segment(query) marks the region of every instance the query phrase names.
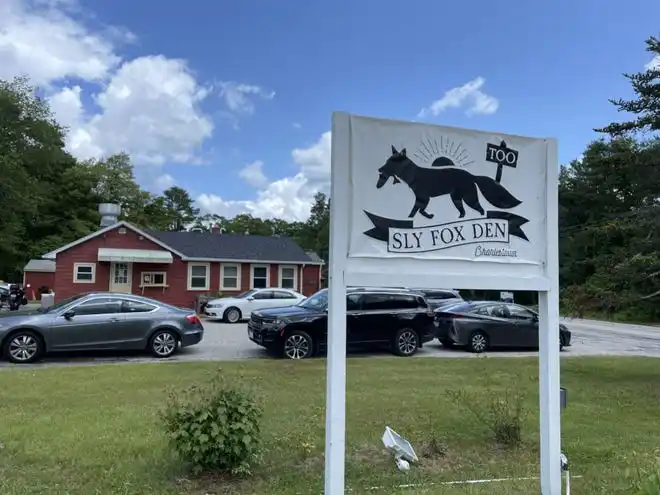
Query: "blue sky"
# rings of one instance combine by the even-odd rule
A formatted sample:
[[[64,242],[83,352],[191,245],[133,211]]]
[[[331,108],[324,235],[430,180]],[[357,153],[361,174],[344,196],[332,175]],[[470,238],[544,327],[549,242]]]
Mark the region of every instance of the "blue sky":
[[[548,2],[510,1],[499,4],[485,1],[461,2],[368,0],[298,1],[247,0],[242,2],[200,0],[148,2],[129,0],[50,1],[49,11],[29,0],[8,0],[15,5],[14,16],[38,14],[68,21],[107,44],[108,71],[82,66],[82,56],[68,73],[40,75],[53,94],[78,85],[85,120],[74,120],[61,104],[58,111],[80,137],[93,123],[95,127],[84,140],[88,153],[112,152],[124,145],[136,152],[136,173],[145,186],[153,189],[175,183],[191,191],[204,208],[231,215],[240,211],[300,218],[312,191],[322,189],[328,150],[319,139],[329,129],[332,110],[399,119],[417,119],[420,110],[443,98],[446,92],[473,82],[473,89],[458,107],[437,106],[437,115],[428,112],[424,121],[525,135],[558,137],[562,163],[578,157],[594,134],[592,129],[620,117],[607,98],[630,95],[630,88],[622,73],[640,71],[651,58],[644,50],[644,38],[658,33],[660,2],[643,0],[624,10],[619,3],[590,0]],[[115,111],[107,99],[104,108],[94,96],[112,87],[129,91],[131,85],[112,79],[131,61],[154,55],[184,60],[195,85],[187,88],[195,107],[172,105],[173,111],[197,123],[170,129],[163,140],[174,148],[154,159],[154,145],[141,156],[135,130],[126,138],[110,140],[112,114],[121,134],[122,120],[132,110],[146,114],[136,103]],[[243,105],[231,105],[223,88],[242,88]],[[264,174],[248,181],[238,174],[248,163]],[[29,67],[26,54],[16,51],[12,63],[19,68]],[[317,175],[312,181],[299,176],[297,186],[282,182],[276,187],[271,183],[302,175]],[[484,107],[471,114],[468,109],[479,93]],[[159,99],[149,111],[171,107]],[[104,113],[105,120],[92,121],[94,113]],[[173,144],[180,134],[185,136],[180,146]],[[141,79],[136,68],[133,81]]]

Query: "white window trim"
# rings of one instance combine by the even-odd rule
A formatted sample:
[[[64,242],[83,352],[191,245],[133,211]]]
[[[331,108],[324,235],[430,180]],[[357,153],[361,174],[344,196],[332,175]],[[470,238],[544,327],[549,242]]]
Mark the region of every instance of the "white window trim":
[[[167,287],[167,271],[151,271],[145,271],[141,272],[140,277],[140,287]],[[163,275],[163,284],[156,284],[152,282],[148,283],[143,282],[146,274],[152,276],[156,274]]]
[[[237,263],[221,263],[220,270],[220,279],[219,286],[221,290],[234,290],[241,291],[241,264]],[[224,271],[225,267],[235,267],[237,271],[236,281],[237,287],[228,287],[224,286]]]
[[[254,272],[255,268],[266,268],[267,272],[266,275],[266,288],[270,288],[270,265],[268,264],[252,264],[250,270],[250,289],[254,289]]]
[[[90,284],[95,283],[96,267],[96,263],[74,263],[73,274],[73,283]],[[91,280],[78,280],[78,267],[91,267]]]
[[[189,291],[208,291],[210,286],[210,274],[211,272],[210,267],[210,263],[188,263],[187,289]],[[204,266],[206,269],[205,286],[200,288],[196,287],[194,289],[191,285],[192,277],[192,268],[197,266]]]
[[[278,272],[278,277],[279,283],[278,287],[284,288],[282,284],[283,276],[283,269],[294,269],[293,282],[293,287],[285,289],[292,290],[298,292],[298,265],[279,265]]]

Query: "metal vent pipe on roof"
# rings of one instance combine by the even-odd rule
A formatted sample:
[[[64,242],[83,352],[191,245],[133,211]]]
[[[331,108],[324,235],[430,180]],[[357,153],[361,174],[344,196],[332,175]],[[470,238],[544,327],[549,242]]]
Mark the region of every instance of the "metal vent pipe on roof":
[[[101,203],[98,207],[98,211],[101,215],[101,219],[100,223],[101,227],[107,227],[118,223],[118,219],[121,213],[121,209],[120,205],[116,204],[108,203]]]

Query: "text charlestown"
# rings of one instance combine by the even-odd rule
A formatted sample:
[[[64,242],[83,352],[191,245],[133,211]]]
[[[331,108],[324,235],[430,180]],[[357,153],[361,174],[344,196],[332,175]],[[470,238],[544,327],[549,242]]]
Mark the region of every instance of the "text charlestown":
[[[388,251],[398,253],[417,253],[435,251],[470,244],[487,242],[492,243],[509,243],[509,222],[505,220],[491,219],[475,219],[430,226],[411,228],[389,228],[388,243]]]

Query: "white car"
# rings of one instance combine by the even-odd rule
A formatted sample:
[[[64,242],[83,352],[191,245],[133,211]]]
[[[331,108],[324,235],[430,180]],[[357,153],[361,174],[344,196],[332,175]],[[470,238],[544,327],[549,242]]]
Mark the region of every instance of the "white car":
[[[247,291],[233,297],[221,298],[210,300],[205,307],[204,313],[211,318],[219,318],[229,323],[235,323],[240,321],[249,319],[252,312],[256,310],[279,307],[292,306],[297,304],[306,299],[305,296],[291,289],[275,288],[262,288]]]

